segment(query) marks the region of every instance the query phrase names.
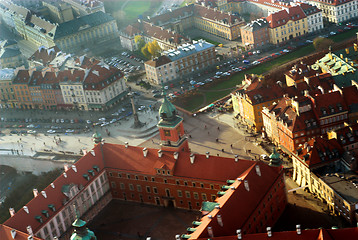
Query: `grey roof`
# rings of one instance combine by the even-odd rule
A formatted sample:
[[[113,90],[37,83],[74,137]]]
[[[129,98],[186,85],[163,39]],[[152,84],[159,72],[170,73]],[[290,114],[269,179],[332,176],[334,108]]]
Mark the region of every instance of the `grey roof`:
[[[107,22],[113,21],[114,19],[113,17],[101,11],[99,11],[94,13],[66,22],[62,23],[58,26],[57,27],[54,39],[58,39],[64,37],[74,34],[82,30],[81,27],[83,27],[83,30],[89,28],[93,27],[98,26]]]
[[[0,43],[0,47],[3,48],[9,47],[10,46],[18,44],[16,43],[18,42],[12,39],[7,39]]]
[[[357,188],[353,185],[353,183],[347,180],[338,177],[334,175],[330,175],[328,176],[324,176],[320,178],[329,185],[343,198],[352,204],[353,203],[357,203],[358,201],[358,192]],[[358,177],[355,173],[354,176]]]
[[[248,31],[256,31],[262,28],[268,27],[269,25],[268,21],[265,19],[259,19],[255,20],[242,27],[242,29],[244,29]]]
[[[15,69],[12,69],[7,68],[3,69],[0,69],[0,80],[9,80],[14,78],[15,76]]]
[[[199,40],[197,43],[197,41],[193,41],[194,44],[184,44],[180,46],[176,49],[172,49],[164,52],[165,53],[162,54],[167,56],[173,61],[177,60],[182,58],[196,53],[210,48],[214,47],[214,45],[203,40]]]
[[[2,59],[16,56],[21,55],[21,52],[17,49],[9,48],[5,48],[0,51],[0,58]]]

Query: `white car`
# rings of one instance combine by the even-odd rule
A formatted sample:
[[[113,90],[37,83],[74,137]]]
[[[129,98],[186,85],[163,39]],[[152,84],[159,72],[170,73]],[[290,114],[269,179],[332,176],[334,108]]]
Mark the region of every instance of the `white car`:
[[[72,129],[68,129],[64,132],[69,133],[73,133],[75,131]]]
[[[26,127],[28,128],[32,128],[36,127],[32,124],[31,124]]]
[[[223,73],[219,71],[220,72],[216,72],[216,75],[220,75],[223,74]]]
[[[52,134],[55,133],[56,133],[56,131],[51,129],[46,132]]]
[[[141,106],[137,109],[140,111],[145,109],[146,107],[142,105],[143,106]],[[170,95],[170,94],[169,93],[169,95]]]
[[[99,121],[103,121],[103,122],[107,120],[104,118],[100,118]]]
[[[27,133],[31,134],[35,134],[37,132],[34,130],[28,130]]]
[[[290,50],[286,49],[281,50],[286,53],[290,52]]]

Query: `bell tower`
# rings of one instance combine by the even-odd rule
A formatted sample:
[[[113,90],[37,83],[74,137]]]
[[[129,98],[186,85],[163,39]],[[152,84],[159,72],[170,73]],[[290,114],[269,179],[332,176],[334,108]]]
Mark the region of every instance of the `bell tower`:
[[[168,100],[164,92],[164,97],[163,102],[159,110],[159,115],[160,119],[157,125],[158,126],[161,140],[161,149],[165,151],[174,151],[176,152],[185,151],[189,152],[188,140],[184,132],[183,118],[178,115],[176,109],[172,103]]]

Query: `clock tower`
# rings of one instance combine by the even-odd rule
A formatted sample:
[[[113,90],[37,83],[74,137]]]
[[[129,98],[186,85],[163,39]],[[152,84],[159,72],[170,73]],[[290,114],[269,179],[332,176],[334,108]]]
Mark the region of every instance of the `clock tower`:
[[[173,104],[169,101],[164,92],[164,97],[163,102],[159,110],[159,115],[160,119],[158,125],[161,141],[161,149],[164,151],[172,151],[176,152],[185,151],[189,152],[188,140],[184,132],[183,118],[179,116],[176,109]]]

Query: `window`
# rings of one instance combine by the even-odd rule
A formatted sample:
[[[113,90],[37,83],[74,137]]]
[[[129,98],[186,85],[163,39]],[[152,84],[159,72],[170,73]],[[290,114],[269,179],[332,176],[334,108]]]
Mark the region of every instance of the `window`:
[[[164,130],[164,135],[167,136],[171,136],[170,130]]]
[[[152,182],[155,182],[155,178],[153,176],[151,179]]]
[[[118,173],[118,177],[121,178],[122,177],[121,173]]]
[[[178,197],[182,197],[182,191],[181,190],[177,190],[177,193]]]
[[[144,180],[147,181],[148,181],[148,179],[145,175],[144,177]]]
[[[194,182],[192,183],[193,187],[196,187],[196,183]]]
[[[178,180],[176,180],[176,184],[179,185],[180,185],[180,181]]]
[[[201,188],[204,188],[204,184],[202,183],[200,183]]]
[[[112,172],[109,172],[109,176],[112,177],[113,176]]]
[[[116,188],[116,183],[115,182],[111,182],[111,184],[112,188]]]
[[[202,193],[202,200],[205,201],[207,200],[207,197],[205,193]]]
[[[184,192],[186,193],[186,198],[191,198],[191,195],[189,191]]]
[[[137,176],[134,177],[136,178],[134,179],[139,180],[139,177]]]
[[[199,199],[199,196],[197,192],[194,192],[193,195],[194,195],[194,199]]]
[[[210,187],[212,189],[214,189],[214,185],[211,184]]]
[[[188,186],[188,182],[184,181],[184,185],[187,186]]]
[[[156,195],[158,192],[156,187],[153,187],[153,191]]]
[[[133,184],[129,184],[129,188],[132,192],[134,189],[134,188]]]
[[[137,185],[137,190],[138,192],[142,192],[142,190],[141,185]]]
[[[146,191],[147,193],[151,193],[151,188],[148,186],[146,186]]]

